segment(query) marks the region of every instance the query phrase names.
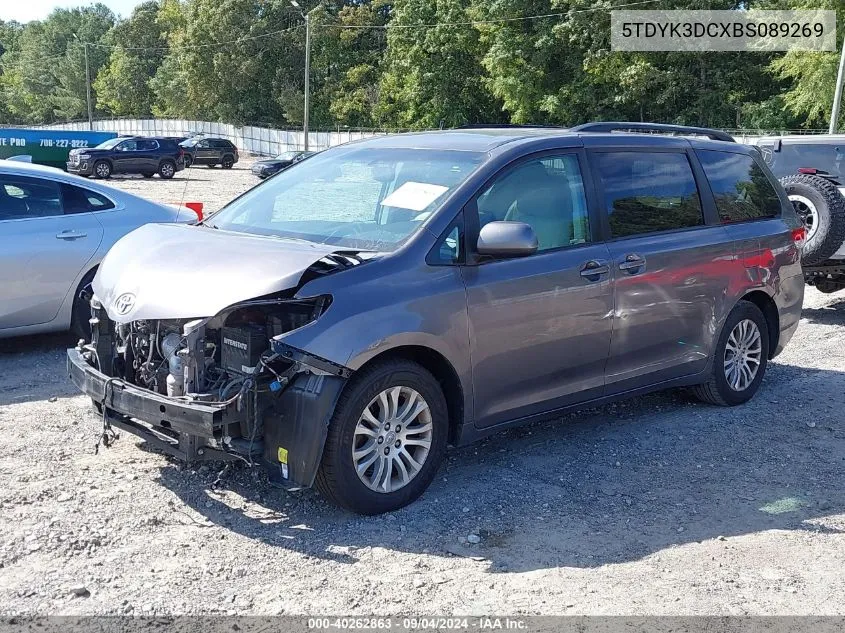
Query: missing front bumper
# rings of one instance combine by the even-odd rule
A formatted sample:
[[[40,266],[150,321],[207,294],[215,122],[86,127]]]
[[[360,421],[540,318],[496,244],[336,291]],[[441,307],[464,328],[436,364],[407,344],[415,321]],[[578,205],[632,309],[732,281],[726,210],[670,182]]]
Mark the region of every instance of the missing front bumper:
[[[272,482],[287,488],[310,487],[315,479],[332,414],[350,371],[292,348],[288,357],[300,367],[284,390],[274,396],[261,411],[262,436],[251,439],[229,438],[227,432],[229,425],[240,425],[247,414],[233,405],[217,405],[168,397],[107,376],[89,364],[77,348],[68,349],[67,369],[70,379],[82,392],[91,397],[111,425],[137,436],[162,452],[184,461],[239,459],[264,462]]]

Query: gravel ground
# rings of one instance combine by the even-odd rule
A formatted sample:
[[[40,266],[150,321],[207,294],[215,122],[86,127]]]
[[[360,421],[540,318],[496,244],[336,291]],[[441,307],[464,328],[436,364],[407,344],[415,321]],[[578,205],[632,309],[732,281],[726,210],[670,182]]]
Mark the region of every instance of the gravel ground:
[[[107,184],[156,201],[170,203],[191,202],[196,201],[204,203],[204,212],[208,213],[217,210],[229,201],[261,181],[249,171],[256,158],[244,156],[230,170],[224,170],[220,167],[211,168],[200,166],[180,171],[170,180],[161,179],[157,176],[150,179],[132,175],[121,175],[110,178]]]
[[[239,468],[214,489],[215,469],[185,469],[124,434],[113,448],[93,451],[101,422],[64,376],[66,335],[0,341],[0,431],[7,441],[0,459],[0,612],[7,614],[547,614],[845,614],[845,491],[842,486],[845,454],[845,296],[808,290],[802,324],[787,350],[771,366],[758,396],[744,407],[725,409],[698,404],[683,392],[667,392],[566,416],[563,420],[512,430],[474,446],[451,450],[434,484],[420,501],[392,515],[370,518],[349,515],[327,504],[314,492],[285,493],[269,486],[260,472]],[[188,192],[213,207],[254,183],[243,162],[233,172],[195,168],[170,181],[115,180],[116,185],[167,201],[184,188],[183,175],[189,173]]]

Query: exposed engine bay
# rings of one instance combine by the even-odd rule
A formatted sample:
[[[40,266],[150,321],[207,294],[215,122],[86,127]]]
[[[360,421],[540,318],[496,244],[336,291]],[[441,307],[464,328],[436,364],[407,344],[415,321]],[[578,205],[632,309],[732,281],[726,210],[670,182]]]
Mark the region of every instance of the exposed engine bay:
[[[104,417],[104,432],[113,425],[140,436],[182,459],[240,459],[252,465],[260,460],[276,468],[282,484],[310,485],[321,453],[325,426],[349,370],[285,345],[278,337],[316,320],[331,303],[330,296],[300,299],[280,295],[238,303],[209,318],[113,322],[96,297],[92,297],[92,340],[76,347],[81,358],[103,378],[101,395],[88,379],[81,386],[89,392]],[[321,416],[323,424],[311,418]]]

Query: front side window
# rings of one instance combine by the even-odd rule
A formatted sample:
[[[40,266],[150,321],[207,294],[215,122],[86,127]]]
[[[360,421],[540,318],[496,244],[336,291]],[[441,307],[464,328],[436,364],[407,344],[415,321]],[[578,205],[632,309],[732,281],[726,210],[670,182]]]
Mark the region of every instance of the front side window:
[[[583,181],[577,156],[572,153],[527,160],[499,177],[481,193],[477,201],[480,227],[492,221],[507,221],[524,222],[532,227],[537,237],[540,251],[575,245],[591,241]]]
[[[716,206],[722,223],[730,223],[778,216],[781,211],[781,203],[775,190],[762,170],[755,162],[751,156],[723,151],[701,150],[696,152],[701,163],[714,195]]]
[[[135,151],[137,148],[137,141],[133,140],[127,140],[118,145],[116,149],[120,151]]]
[[[246,193],[209,218],[205,224],[214,228],[264,235],[298,239],[356,249],[380,251],[394,250],[416,232],[439,207],[448,194],[469,176],[483,162],[483,153],[445,150],[359,147],[351,146],[329,150],[303,163],[295,170],[283,172]]]
[[[635,152],[596,153],[596,163],[604,194],[605,207],[608,215],[612,238],[617,238],[649,233],[690,228],[704,224],[700,198],[688,158],[685,153]]]
[[[8,220],[55,216],[63,214],[62,201],[59,188],[57,184],[48,180],[0,174],[0,221]]]

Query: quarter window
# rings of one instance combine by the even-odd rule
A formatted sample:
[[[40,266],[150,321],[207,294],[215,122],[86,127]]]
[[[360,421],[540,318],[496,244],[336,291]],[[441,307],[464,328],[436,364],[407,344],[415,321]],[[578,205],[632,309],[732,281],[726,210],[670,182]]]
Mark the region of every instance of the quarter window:
[[[580,244],[591,240],[583,181],[577,155],[567,154],[533,159],[523,162],[497,179],[483,191],[477,201],[480,227],[492,221],[515,221],[529,224],[537,236],[540,251]]]
[[[704,224],[700,198],[688,158],[685,153],[635,152],[596,153],[596,161],[603,188],[605,201],[612,237],[616,238],[649,233],[690,228]]]
[[[22,219],[63,215],[62,201],[59,188],[57,184],[53,182],[39,179],[6,175],[0,175],[0,221],[5,220]]]
[[[701,150],[696,152],[704,170],[713,192],[717,209],[722,223],[731,223],[779,216],[781,209],[780,200],[774,188],[764,173],[751,156],[723,151]]]
[[[62,184],[62,190],[65,214],[80,213],[95,211],[101,211],[111,209],[115,206],[112,201],[100,194],[86,189],[67,184]]]

